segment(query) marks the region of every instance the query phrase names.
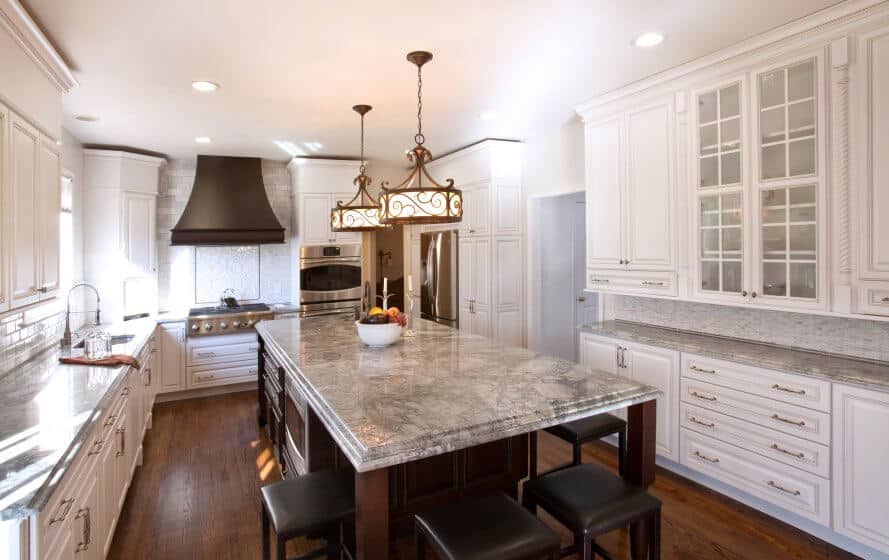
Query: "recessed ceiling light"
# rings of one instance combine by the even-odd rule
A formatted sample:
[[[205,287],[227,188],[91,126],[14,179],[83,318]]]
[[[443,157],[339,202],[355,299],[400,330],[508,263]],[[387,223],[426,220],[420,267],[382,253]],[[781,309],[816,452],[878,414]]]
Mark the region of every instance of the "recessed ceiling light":
[[[192,81],[192,88],[197,91],[204,93],[213,92],[217,90],[220,87],[217,83],[209,81]]]
[[[483,120],[492,120],[496,118],[498,114],[492,111],[485,111],[481,113],[480,112],[479,117]]]
[[[204,136],[198,136],[200,137],[195,137],[195,142],[198,143],[203,144],[207,144],[211,142],[211,138]]]
[[[638,47],[651,47],[656,46],[662,43],[664,39],[664,34],[657,32],[647,32],[637,37],[633,43]]]
[[[90,115],[76,115],[74,118],[79,121],[84,122],[89,122],[87,123],[95,122],[99,120],[98,117]]]

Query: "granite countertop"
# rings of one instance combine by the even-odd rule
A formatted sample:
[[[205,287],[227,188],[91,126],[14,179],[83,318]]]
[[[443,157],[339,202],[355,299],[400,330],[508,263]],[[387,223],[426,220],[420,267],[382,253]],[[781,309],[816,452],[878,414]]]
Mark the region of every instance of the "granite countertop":
[[[0,520],[21,518],[38,513],[45,505],[79,450],[107,409],[127,367],[101,367],[59,364],[62,349],[54,347],[0,377]],[[132,334],[136,337],[127,344],[115,345],[112,352],[135,355],[142,349],[154,331],[156,323],[153,319],[139,319],[116,325],[102,325],[102,329],[113,334]]]
[[[159,312],[154,318],[158,324],[183,322],[188,320],[189,312],[189,308],[184,309],[170,310]],[[300,308],[300,303],[287,302],[281,303],[268,304],[272,312],[276,315],[298,313]]]
[[[580,331],[706,356],[787,372],[813,376],[831,381],[857,385],[879,390],[889,390],[889,363],[861,360],[847,357],[767,344],[714,336],[623,321],[606,321],[579,326]]]
[[[661,393],[654,388],[522,348],[503,346],[486,337],[471,335],[425,320],[414,320],[415,337],[405,337],[386,349],[370,349],[360,341],[351,317],[322,316],[309,318],[263,321],[256,326],[268,349],[288,372],[289,380],[306,399],[358,472],[368,471],[497,440],[654,399]]]

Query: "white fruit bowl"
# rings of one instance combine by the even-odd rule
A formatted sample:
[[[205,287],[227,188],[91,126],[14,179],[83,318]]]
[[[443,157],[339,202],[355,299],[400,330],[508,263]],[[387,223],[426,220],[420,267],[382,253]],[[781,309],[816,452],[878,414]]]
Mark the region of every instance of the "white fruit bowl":
[[[402,327],[397,323],[373,324],[363,324],[357,321],[355,321],[359,337],[367,346],[374,348],[380,348],[388,346],[397,341],[402,336]]]

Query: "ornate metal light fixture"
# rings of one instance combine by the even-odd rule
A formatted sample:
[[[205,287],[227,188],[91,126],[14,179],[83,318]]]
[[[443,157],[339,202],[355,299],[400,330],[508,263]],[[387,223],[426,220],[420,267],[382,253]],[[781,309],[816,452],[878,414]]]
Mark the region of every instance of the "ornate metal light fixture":
[[[353,180],[353,184],[358,185],[358,193],[346,204],[338,200],[336,207],[331,210],[331,230],[339,232],[355,232],[372,231],[388,229],[392,226],[379,223],[380,207],[366,188],[373,182],[365,173],[366,167],[364,156],[364,115],[373,108],[368,105],[355,105],[352,109],[361,115],[361,157],[360,174]]]
[[[390,189],[386,183],[382,184],[383,193],[380,197],[381,222],[385,224],[420,224],[461,222],[463,212],[461,191],[453,188],[454,184],[453,179],[447,179],[445,185],[438,183],[429,175],[425,165],[431,158],[431,153],[423,146],[425,139],[422,130],[422,66],[431,60],[434,55],[424,51],[415,51],[407,54],[407,60],[417,66],[418,84],[418,110],[417,114],[418,131],[415,137],[416,146],[407,154],[407,158],[414,166],[407,178],[397,186]],[[427,183],[424,186],[424,176]]]

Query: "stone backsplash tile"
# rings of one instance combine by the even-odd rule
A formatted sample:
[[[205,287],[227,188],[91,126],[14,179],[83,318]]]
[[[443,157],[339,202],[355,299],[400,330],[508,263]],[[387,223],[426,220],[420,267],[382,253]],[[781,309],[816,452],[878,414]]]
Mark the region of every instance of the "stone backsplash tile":
[[[64,328],[64,312],[58,310],[58,305],[53,303],[41,308],[31,309],[27,311],[15,312],[0,318],[0,376],[15,368],[51,346],[58,344],[62,336]]]
[[[714,335],[730,337],[874,360],[889,362],[889,323],[864,319],[835,317],[761,309],[752,309],[691,302],[687,302],[628,296],[613,296],[609,298],[614,318],[629,321]]]

